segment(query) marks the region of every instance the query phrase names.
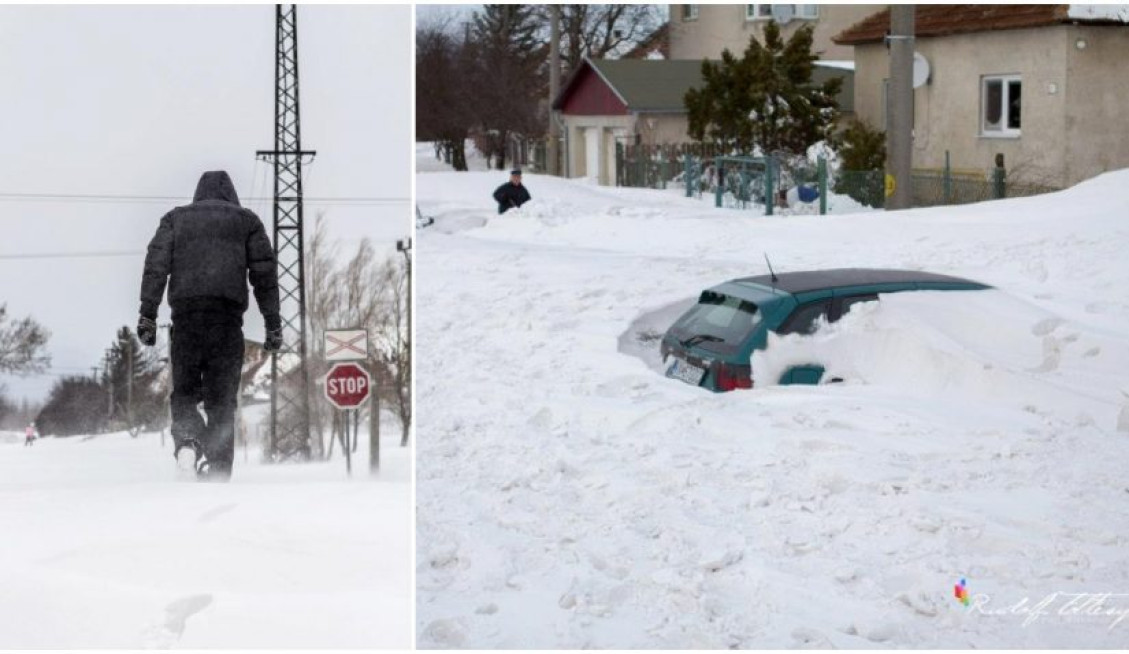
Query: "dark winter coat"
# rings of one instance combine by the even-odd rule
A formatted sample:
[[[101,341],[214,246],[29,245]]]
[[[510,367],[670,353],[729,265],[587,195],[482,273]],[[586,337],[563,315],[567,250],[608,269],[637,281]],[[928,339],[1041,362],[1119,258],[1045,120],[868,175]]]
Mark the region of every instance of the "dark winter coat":
[[[516,185],[511,182],[506,182],[497,188],[493,193],[493,197],[498,204],[498,213],[501,214],[511,208],[519,207],[532,198],[525,186],[520,184]]]
[[[248,306],[248,277],[268,330],[280,327],[277,270],[274,252],[261,221],[252,211],[241,207],[234,187],[227,173],[222,170],[202,174],[191,204],[174,209],[165,215],[148,247],[141,288],[141,315],[155,319],[166,287],[174,321],[196,314],[227,315],[241,320]]]

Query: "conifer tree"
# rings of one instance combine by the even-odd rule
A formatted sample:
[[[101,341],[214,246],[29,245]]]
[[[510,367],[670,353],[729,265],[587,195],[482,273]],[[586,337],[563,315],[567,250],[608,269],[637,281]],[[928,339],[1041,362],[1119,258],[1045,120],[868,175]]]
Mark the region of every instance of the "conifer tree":
[[[770,20],[765,26],[763,46],[754,35],[740,60],[728,50],[723,51],[720,62],[703,61],[702,68],[704,86],[687,92],[685,102],[689,115],[689,133],[695,140],[714,142],[741,154],[802,154],[813,144],[828,137],[839,110],[836,96],[842,85],[841,79],[833,78],[821,84],[814,83],[812,77],[816,57],[811,50],[814,29],[810,26],[801,27],[785,42],[776,23]]]
[[[473,59],[476,63],[471,101],[474,108],[475,122],[481,130],[479,147],[498,169],[505,168],[505,146],[511,134],[537,134],[543,131],[542,113],[538,109],[544,87],[546,46],[540,37],[541,26],[534,5],[485,5],[481,12],[476,12],[471,29],[471,44]]]

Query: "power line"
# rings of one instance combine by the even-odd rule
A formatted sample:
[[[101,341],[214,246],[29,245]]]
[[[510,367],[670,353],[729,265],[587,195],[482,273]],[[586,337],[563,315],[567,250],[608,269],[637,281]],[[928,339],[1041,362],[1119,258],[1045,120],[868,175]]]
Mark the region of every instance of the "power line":
[[[41,259],[66,258],[93,258],[139,256],[145,255],[146,251],[92,251],[90,252],[59,252],[16,254],[0,254],[0,260]]]
[[[189,203],[192,198],[185,196],[124,195],[110,194],[72,194],[50,193],[0,193],[0,201],[17,202],[36,202],[115,203]],[[335,197],[328,196],[324,197],[303,197],[303,202],[326,205],[360,205],[367,206],[409,204],[411,199],[406,197]],[[244,202],[274,202],[274,197],[251,197],[240,198]]]

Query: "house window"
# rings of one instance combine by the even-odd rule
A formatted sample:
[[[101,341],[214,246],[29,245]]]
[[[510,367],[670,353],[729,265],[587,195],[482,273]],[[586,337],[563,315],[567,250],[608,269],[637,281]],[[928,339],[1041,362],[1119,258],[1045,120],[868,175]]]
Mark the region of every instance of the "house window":
[[[983,76],[981,87],[981,134],[985,136],[1019,136],[1021,127],[1021,112],[1022,84],[1021,77],[1016,75]]]
[[[745,4],[746,20],[769,20],[773,18],[772,11],[774,5],[770,4]],[[792,8],[792,14],[794,18],[801,19],[818,19],[819,13],[819,6],[814,4],[786,5]]]
[[[682,6],[682,21],[688,21],[697,20],[698,16],[698,11],[699,9],[697,5],[687,4]]]

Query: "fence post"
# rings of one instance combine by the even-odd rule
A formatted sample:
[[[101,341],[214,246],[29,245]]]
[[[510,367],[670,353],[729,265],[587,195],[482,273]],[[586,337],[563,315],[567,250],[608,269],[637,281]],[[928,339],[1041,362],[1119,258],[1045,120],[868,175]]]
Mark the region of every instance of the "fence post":
[[[616,186],[624,186],[624,153],[624,145],[618,141],[615,143],[616,157]]]
[[[819,186],[820,208],[820,215],[826,215],[827,211],[827,195],[828,191],[827,174],[827,167],[825,157],[819,155],[818,160],[818,176]]]
[[[668,163],[668,159],[666,149],[660,149],[659,173],[660,179],[660,188],[665,191],[667,187]]]
[[[943,176],[943,186],[944,202],[947,206],[952,204],[952,178],[950,158],[950,153],[947,149],[945,152],[945,162]]]
[[[995,199],[1003,199],[1006,195],[1006,171],[1004,165],[1004,155],[998,152],[995,159],[996,167],[993,172],[993,190]]]
[[[692,197],[691,177],[693,168],[692,164],[691,155],[687,152],[683,154],[684,164],[684,173],[683,173],[685,189],[685,197],[689,198]]]
[[[773,168],[774,168],[772,157],[765,157],[765,215],[770,216],[774,215],[774,206],[775,202],[774,191]]]
[[[646,147],[638,144],[635,149],[636,154],[635,159],[636,163],[635,180],[635,187],[647,188],[647,173],[649,153]]]
[[[725,172],[720,158],[715,158],[715,170],[717,181],[715,191],[715,208],[721,208],[722,206],[723,189],[724,185]]]

